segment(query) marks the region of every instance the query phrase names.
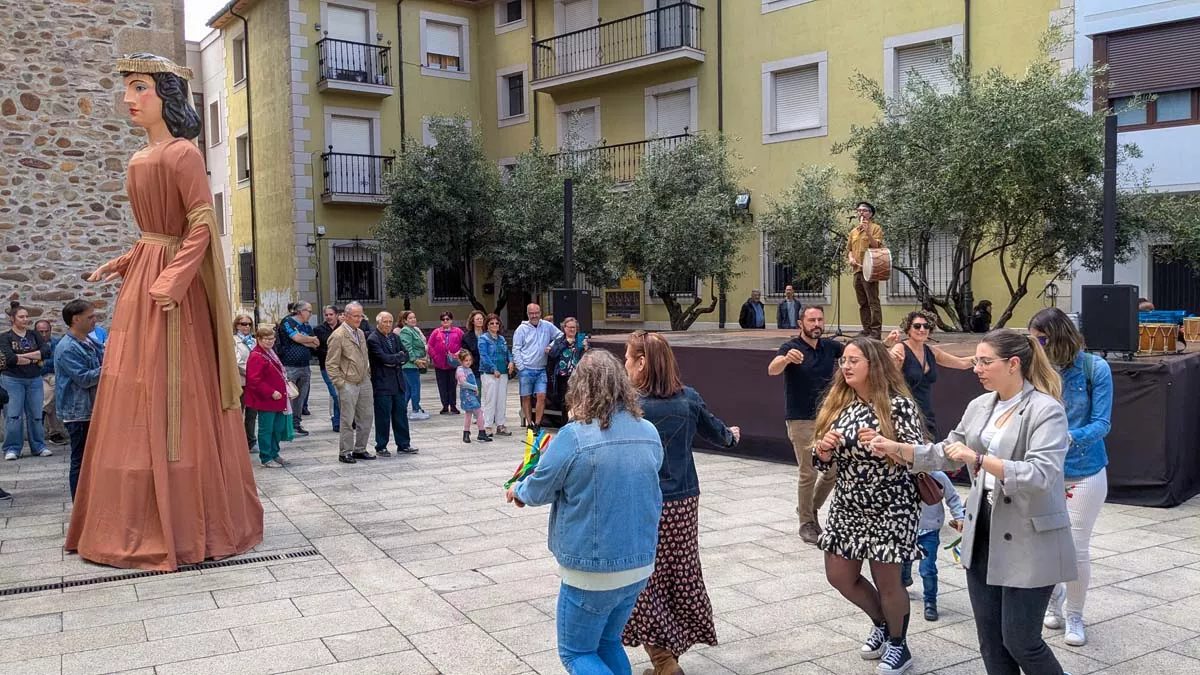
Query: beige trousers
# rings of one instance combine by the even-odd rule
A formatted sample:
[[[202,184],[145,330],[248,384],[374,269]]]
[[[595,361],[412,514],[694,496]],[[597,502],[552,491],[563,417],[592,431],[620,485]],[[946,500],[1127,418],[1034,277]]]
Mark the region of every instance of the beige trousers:
[[[360,384],[344,383],[339,390],[340,414],[339,451],[341,455],[348,456],[356,452],[361,453],[366,452],[366,447],[369,440],[374,420],[374,402],[371,382],[368,377]]]
[[[814,467],[812,457],[812,439],[814,422],[810,420],[786,420],[788,437],[792,444],[799,468],[798,493],[798,503],[797,510],[800,524],[817,523],[817,512],[833,489],[836,478],[836,466],[825,472],[820,472]]]

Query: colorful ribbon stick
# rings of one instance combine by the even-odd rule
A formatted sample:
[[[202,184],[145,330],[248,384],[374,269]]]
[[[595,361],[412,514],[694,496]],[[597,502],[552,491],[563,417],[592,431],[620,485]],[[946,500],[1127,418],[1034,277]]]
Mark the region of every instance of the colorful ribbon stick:
[[[535,436],[533,429],[529,429],[526,436],[524,457],[521,464],[510,479],[504,485],[505,490],[533,473],[544,449],[551,439],[551,435],[544,430],[539,430]]]
[[[961,550],[960,546],[962,541],[962,536],[960,536],[949,544],[943,547],[946,550],[950,550],[956,564],[961,564]]]

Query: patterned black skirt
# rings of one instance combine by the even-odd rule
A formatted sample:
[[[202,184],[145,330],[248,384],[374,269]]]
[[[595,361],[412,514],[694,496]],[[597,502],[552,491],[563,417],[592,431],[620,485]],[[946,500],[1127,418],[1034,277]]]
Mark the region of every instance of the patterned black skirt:
[[[699,643],[717,645],[717,640],[711,604],[704,584],[698,548],[698,517],[699,495],[664,503],[659,528],[659,537],[654,572],[639,597],[622,635],[622,642],[627,646],[652,645],[669,651],[677,656]]]

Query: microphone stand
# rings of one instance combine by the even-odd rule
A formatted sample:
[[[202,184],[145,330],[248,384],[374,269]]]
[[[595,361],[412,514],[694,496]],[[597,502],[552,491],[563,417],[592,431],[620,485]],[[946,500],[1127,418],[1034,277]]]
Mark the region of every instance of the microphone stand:
[[[843,273],[839,271],[835,279],[835,289],[836,301],[835,308],[836,324],[834,338],[838,338],[845,337],[842,327],[841,320],[842,298],[840,290],[840,284]],[[848,217],[848,221],[852,222],[859,216],[853,215]]]

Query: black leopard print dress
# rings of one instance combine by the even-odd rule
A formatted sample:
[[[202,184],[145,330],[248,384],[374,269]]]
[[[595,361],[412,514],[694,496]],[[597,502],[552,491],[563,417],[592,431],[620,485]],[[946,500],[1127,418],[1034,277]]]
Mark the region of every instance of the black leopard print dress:
[[[897,563],[922,559],[924,555],[916,543],[921,503],[914,479],[907,469],[872,454],[858,443],[858,429],[866,427],[878,429],[878,418],[871,407],[858,399],[841,411],[833,426],[844,438],[843,445],[833,450],[833,463],[822,462],[813,451],[814,466],[821,471],[830,470],[836,462],[837,477],[827,525],[818,542],[818,548],[847,559]],[[910,399],[896,395],[891,399],[893,424],[898,442],[916,444],[924,442],[924,434],[916,404]]]

